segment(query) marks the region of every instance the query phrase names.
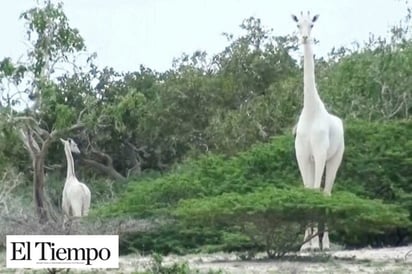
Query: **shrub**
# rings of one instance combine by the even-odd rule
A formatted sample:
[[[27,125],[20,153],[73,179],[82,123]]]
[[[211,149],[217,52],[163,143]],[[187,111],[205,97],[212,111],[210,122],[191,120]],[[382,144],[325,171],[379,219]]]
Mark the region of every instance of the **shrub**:
[[[273,142],[254,146],[251,150],[241,153],[237,156],[227,158],[220,155],[211,155],[203,156],[195,161],[188,160],[169,174],[158,178],[132,182],[125,192],[116,202],[108,204],[96,213],[105,216],[114,216],[120,214],[132,215],[138,217],[153,217],[160,213],[165,214],[181,200],[200,197],[214,196],[229,192],[248,193],[267,186],[288,187],[292,185],[298,185],[299,176],[293,150],[293,139],[289,136],[281,136],[273,138]]]
[[[338,192],[332,197],[326,197],[317,191],[309,190],[302,187],[283,189],[269,187],[263,190],[241,195],[237,193],[230,193],[212,197],[182,201],[176,211],[176,215],[190,227],[196,224],[202,227],[214,227],[218,226],[231,227],[238,227],[238,232],[247,236],[251,245],[263,247],[270,257],[283,256],[286,252],[295,251],[299,248],[303,241],[301,237],[304,227],[310,222],[327,223],[330,230],[342,240],[347,236],[363,233],[374,234],[380,234],[398,227],[409,227],[409,213],[398,206],[385,204],[377,200],[366,200],[346,192]]]
[[[412,129],[412,120],[405,121],[377,122],[351,121],[346,127],[346,148],[341,169],[338,175],[338,182],[335,188],[349,190],[365,197],[376,198],[381,198],[390,201],[396,201],[398,197],[396,191],[401,190],[407,193],[412,193],[412,172],[410,172],[412,164]]]
[[[237,208],[247,211],[246,205],[250,206],[256,220],[250,230],[261,231],[266,226],[260,211],[258,215],[254,210],[260,207],[270,213],[270,217],[293,216],[293,220],[286,219],[277,224],[292,227],[297,219],[308,221],[307,216],[326,218],[335,228],[334,239],[344,244],[362,246],[367,245],[398,244],[404,242],[410,234],[404,213],[397,215],[395,209],[388,205],[366,199],[379,199],[398,206],[412,213],[412,174],[410,170],[412,159],[412,142],[408,139],[412,134],[412,121],[394,121],[382,123],[373,123],[361,121],[348,121],[346,125],[346,148],[342,165],[338,173],[332,198],[324,200],[322,195],[310,196],[303,195],[295,188],[302,185],[294,154],[293,139],[291,135],[277,136],[269,143],[255,145],[249,150],[232,157],[226,157],[219,155],[207,155],[193,161],[188,160],[167,175],[151,179],[131,182],[127,190],[118,200],[99,209],[95,214],[106,216],[131,216],[145,218],[164,219],[166,224],[160,226],[149,234],[129,235],[130,238],[143,239],[145,250],[151,250],[182,253],[186,250],[194,250],[204,248],[211,250],[262,249],[265,244],[262,240],[252,241],[247,237],[248,232],[238,226],[246,215],[233,211]],[[186,224],[179,219],[183,215],[175,215],[176,210],[181,211],[184,204],[194,201],[202,201],[194,205],[190,215],[195,219],[197,215],[204,223],[190,222]],[[230,224],[219,222],[205,223],[209,216],[201,214],[204,208],[211,210],[210,206],[216,210],[207,212],[225,216],[227,209],[231,219],[239,218],[237,223]],[[268,201],[278,201],[277,207],[285,212],[276,211],[275,205],[261,204]],[[270,200],[268,196],[264,196],[265,192],[280,195],[276,200]],[[226,238],[239,242],[222,241]],[[125,251],[134,245],[126,245]],[[352,225],[348,220],[353,217]],[[385,227],[386,221],[390,227]],[[398,222],[393,218],[400,218]],[[374,226],[379,227],[376,232]]]

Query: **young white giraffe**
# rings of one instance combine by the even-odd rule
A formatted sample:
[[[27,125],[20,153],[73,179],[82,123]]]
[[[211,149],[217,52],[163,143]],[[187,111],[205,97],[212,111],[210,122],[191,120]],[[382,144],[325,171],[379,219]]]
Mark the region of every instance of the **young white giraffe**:
[[[73,140],[69,138],[68,140],[60,139],[64,146],[65,153],[67,161],[67,174],[62,196],[62,206],[64,214],[64,222],[65,224],[70,217],[78,217],[87,216],[89,210],[91,198],[91,194],[89,188],[83,183],[79,182],[75,174],[73,156],[72,158],[72,153],[81,153],[77,145]]]
[[[315,81],[315,76],[314,59],[312,47],[313,42],[310,36],[314,22],[318,19],[318,15],[311,17],[309,11],[306,15],[301,12],[300,18],[292,14],[293,20],[297,22],[297,26],[300,33],[304,50],[304,101],[303,108],[296,126],[295,148],[298,165],[303,181],[305,187],[309,188],[320,189],[324,171],[326,166],[324,190],[325,195],[331,195],[331,193],[337,171],[341,163],[344,150],[344,135],[343,124],[340,118],[329,113],[326,109],[317,91]],[[326,229],[320,246],[319,237],[315,236],[301,247],[301,250],[322,248],[326,250],[330,248],[328,233]],[[305,236],[305,240],[312,235],[317,234],[317,225],[306,229]]]

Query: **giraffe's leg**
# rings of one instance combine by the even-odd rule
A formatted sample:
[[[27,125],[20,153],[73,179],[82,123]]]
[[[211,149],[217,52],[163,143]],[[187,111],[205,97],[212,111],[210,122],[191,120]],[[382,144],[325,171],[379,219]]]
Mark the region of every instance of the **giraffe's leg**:
[[[309,160],[302,164],[301,173],[304,182],[304,186],[307,188],[313,188],[314,170],[314,164],[313,162],[310,158]],[[313,249],[312,245],[313,241],[313,239],[307,240],[312,237],[313,233],[313,224],[310,222],[307,226],[305,231],[304,242],[305,242],[302,246],[300,250],[303,251],[311,250]]]
[[[71,219],[70,217],[72,213],[72,209],[70,205],[71,204],[66,203],[64,199],[63,201],[63,223],[62,225],[63,231],[69,231],[71,226]]]
[[[327,251],[325,250],[330,250],[330,243],[328,233],[328,228],[326,224],[324,226],[324,230],[322,242],[322,250]]]
[[[315,170],[313,188],[318,189],[320,189],[321,185],[322,177],[325,169],[326,159],[326,150],[322,150],[324,151],[317,151],[314,155],[315,168],[313,169]]]
[[[306,251],[311,249],[311,240],[307,241],[307,240],[312,234],[312,228],[309,226],[308,226],[305,231],[304,242],[305,243],[301,246],[300,251]]]
[[[339,166],[340,166],[343,156],[344,148],[344,147],[343,143],[335,155],[330,159],[326,162],[326,168],[325,183],[324,194],[328,196],[330,196],[332,191],[333,186]],[[330,248],[330,244],[327,225],[325,223],[325,230],[322,242],[323,250],[329,250]]]
[[[309,144],[299,140],[298,136],[295,141],[295,149],[296,157],[300,173],[301,174],[304,186],[308,188],[312,188],[313,186],[314,174],[314,167],[313,162],[311,158],[311,154],[309,148]]]
[[[315,165],[314,184],[314,189],[320,189],[323,175],[327,158],[327,153],[330,143],[328,132],[323,130],[315,132],[312,137],[311,135],[311,140],[310,144],[313,152],[313,157]]]
[[[311,157],[310,152],[308,146],[303,144],[296,139],[295,144],[296,156],[298,164],[299,169],[301,174],[304,185],[307,188],[313,188],[314,176],[314,163]],[[307,241],[307,239],[311,237],[313,232],[312,225],[308,225],[305,231],[304,242],[305,242],[302,246],[300,250],[303,251],[312,249],[311,244],[312,240]]]
[[[311,145],[313,150],[314,168],[314,176],[313,189],[320,189],[323,175],[325,168],[326,161],[327,157],[327,149],[329,145],[329,140],[327,134],[322,131],[314,135],[311,141]],[[318,233],[318,225],[316,222],[313,232],[315,236],[312,239],[312,249],[316,250],[320,250],[320,245]]]
[[[68,221],[68,219],[65,213],[63,216],[63,218],[62,227],[64,231],[66,229],[66,225]]]
[[[343,156],[344,149],[344,145],[342,144],[338,151],[337,151],[335,155],[326,162],[325,186],[324,191],[325,195],[329,195],[330,197],[332,190],[333,186],[339,166],[340,166]]]
[[[63,220],[63,229],[64,233],[69,234],[71,233],[72,225],[72,218],[70,216],[64,215]]]
[[[305,188],[313,188],[314,170],[314,164],[310,157],[307,153],[298,153],[298,149],[297,152],[297,159],[299,168]],[[310,224],[306,229],[305,231],[304,242],[305,242],[301,247],[301,251],[311,250],[312,248],[311,246],[312,240],[307,241],[307,239],[311,237],[312,235],[312,228]]]
[[[316,235],[318,232],[318,225],[316,222],[313,227],[312,232],[313,234],[311,235],[315,235],[317,236],[314,236],[311,240],[311,249],[315,251],[321,250],[320,249],[319,241],[319,237],[320,236]]]

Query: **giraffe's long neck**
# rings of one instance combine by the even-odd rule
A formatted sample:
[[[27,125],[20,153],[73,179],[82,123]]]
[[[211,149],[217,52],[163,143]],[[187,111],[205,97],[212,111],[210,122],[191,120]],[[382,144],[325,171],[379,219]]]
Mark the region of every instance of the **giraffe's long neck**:
[[[311,112],[319,109],[323,107],[323,104],[320,98],[316,88],[315,79],[315,69],[313,51],[312,46],[312,42],[308,39],[304,44],[304,109]]]
[[[67,161],[67,177],[65,178],[75,177],[74,163],[71,151],[69,147],[67,146],[64,147]]]

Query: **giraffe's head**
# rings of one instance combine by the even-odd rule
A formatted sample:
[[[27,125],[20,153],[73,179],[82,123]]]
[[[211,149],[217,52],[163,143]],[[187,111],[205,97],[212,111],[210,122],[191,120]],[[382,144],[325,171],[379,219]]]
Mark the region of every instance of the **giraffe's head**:
[[[61,138],[60,139],[63,144],[64,144],[65,148],[66,146],[69,147],[70,151],[73,153],[80,154],[80,151],[77,144],[75,143],[73,139],[69,138],[66,140],[65,140]]]
[[[297,24],[300,34],[302,38],[302,42],[305,43],[310,37],[311,31],[314,25],[314,21],[315,23],[319,16],[320,15],[311,16],[309,12],[309,10],[306,15],[302,12],[300,13],[300,17],[293,15],[292,14],[292,18]]]

